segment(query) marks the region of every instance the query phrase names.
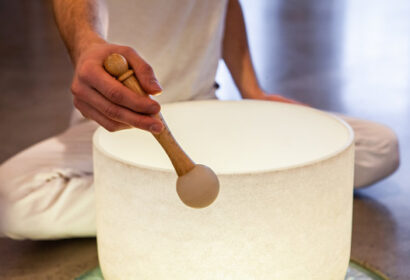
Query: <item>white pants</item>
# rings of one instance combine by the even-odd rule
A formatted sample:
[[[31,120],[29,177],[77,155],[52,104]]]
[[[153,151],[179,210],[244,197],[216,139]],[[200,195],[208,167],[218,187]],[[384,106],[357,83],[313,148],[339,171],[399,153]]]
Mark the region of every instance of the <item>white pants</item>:
[[[74,237],[96,236],[95,222],[92,159],[92,135],[97,126],[94,122],[87,120],[74,125],[62,134],[45,140],[27,149],[8,160],[0,168],[0,233],[9,237],[17,239],[50,239]],[[377,123],[352,118],[338,115],[352,126],[355,133],[355,187],[359,188],[370,185],[394,172],[399,164],[398,142],[396,136],[391,129]]]

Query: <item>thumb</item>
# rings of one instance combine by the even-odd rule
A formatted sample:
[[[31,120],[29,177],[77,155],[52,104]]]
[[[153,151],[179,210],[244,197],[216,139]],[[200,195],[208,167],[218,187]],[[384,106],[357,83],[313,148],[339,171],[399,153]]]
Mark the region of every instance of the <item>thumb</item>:
[[[148,94],[153,95],[161,94],[163,89],[157,79],[151,66],[142,58],[134,51],[131,55],[127,56],[127,60],[134,71],[139,83],[144,91]]]

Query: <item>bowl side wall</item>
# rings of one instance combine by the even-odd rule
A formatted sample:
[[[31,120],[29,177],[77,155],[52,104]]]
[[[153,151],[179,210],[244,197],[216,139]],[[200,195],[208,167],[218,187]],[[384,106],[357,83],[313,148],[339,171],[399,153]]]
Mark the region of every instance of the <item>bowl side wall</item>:
[[[343,279],[349,261],[352,216],[354,148],[352,144],[344,150],[331,158],[300,167],[261,173],[226,175],[219,175],[221,187],[219,197],[210,207],[198,210],[189,208],[180,202],[175,190],[176,177],[174,173],[143,168],[116,160],[94,146],[94,181],[96,196],[98,249],[100,265],[107,280],[124,279],[196,279],[200,280],[231,279],[312,279],[318,280]]]

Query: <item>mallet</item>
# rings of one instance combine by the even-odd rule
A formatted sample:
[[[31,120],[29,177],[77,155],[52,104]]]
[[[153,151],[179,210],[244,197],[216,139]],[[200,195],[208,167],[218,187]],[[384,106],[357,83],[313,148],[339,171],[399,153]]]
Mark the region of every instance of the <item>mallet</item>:
[[[176,189],[181,200],[187,205],[194,208],[201,208],[209,206],[216,198],[219,192],[219,182],[217,177],[213,171],[208,167],[200,164],[195,164],[179,145],[173,136],[161,114],[157,113],[154,117],[162,121],[164,125],[164,130],[159,134],[152,134],[164,149],[172,163],[178,176]],[[129,69],[127,61],[122,55],[114,53],[107,57],[104,62],[104,66],[107,72],[116,78],[126,86],[137,94],[144,97],[150,98],[141,87],[132,69]]]

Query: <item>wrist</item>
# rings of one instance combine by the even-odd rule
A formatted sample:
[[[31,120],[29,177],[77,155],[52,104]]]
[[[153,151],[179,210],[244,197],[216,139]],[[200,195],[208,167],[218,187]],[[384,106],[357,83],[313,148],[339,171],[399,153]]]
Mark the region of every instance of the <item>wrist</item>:
[[[76,42],[73,48],[70,52],[71,58],[74,65],[76,65],[81,55],[97,45],[102,44],[106,44],[107,42],[101,37],[96,33],[91,31],[87,32],[83,31],[82,34],[78,34]]]
[[[264,99],[266,95],[264,91],[258,87],[258,88],[251,90],[243,91],[242,96],[245,99]]]

